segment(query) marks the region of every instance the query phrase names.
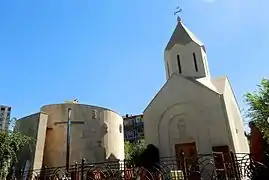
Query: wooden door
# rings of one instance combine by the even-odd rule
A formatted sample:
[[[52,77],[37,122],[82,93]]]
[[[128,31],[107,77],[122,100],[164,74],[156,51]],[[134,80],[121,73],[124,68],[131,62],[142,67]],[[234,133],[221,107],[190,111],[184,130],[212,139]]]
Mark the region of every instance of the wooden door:
[[[186,175],[187,175],[189,180],[196,180],[200,179],[199,166],[197,159],[198,161],[198,156],[195,142],[190,143],[176,144],[175,147],[176,156],[179,163],[178,164],[179,169],[184,171],[185,170],[186,170]],[[184,153],[184,157],[180,154],[183,152]],[[184,163],[184,159],[185,159],[185,163]],[[184,166],[183,167],[183,162],[184,164]],[[185,166],[185,168],[184,167]]]
[[[226,145],[222,146],[216,146],[212,147],[214,158],[217,175],[218,177],[223,179],[232,178],[233,176],[232,160],[230,154],[230,150],[228,146]]]

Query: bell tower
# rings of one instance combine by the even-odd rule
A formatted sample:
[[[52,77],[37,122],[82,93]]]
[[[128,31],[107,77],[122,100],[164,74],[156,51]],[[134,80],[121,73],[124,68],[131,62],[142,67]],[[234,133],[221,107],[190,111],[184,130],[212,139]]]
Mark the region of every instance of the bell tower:
[[[177,25],[165,49],[164,56],[165,61],[166,77],[167,81],[173,74],[178,74],[186,77],[193,78],[197,78],[210,77],[210,74],[207,60],[205,47],[201,41],[183,24],[179,16],[177,19]]]

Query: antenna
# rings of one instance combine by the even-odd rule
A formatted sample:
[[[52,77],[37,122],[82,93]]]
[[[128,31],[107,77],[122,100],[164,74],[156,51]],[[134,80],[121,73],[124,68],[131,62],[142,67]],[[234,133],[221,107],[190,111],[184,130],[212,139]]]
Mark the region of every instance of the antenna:
[[[181,9],[178,5],[176,8],[176,12],[175,10],[174,15],[177,15],[177,21],[180,22],[181,20],[180,16],[178,14],[182,12],[182,7]]]

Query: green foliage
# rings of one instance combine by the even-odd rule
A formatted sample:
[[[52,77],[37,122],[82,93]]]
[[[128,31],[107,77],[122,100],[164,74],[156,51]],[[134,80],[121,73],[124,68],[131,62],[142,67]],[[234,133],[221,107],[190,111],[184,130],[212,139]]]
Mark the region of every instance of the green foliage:
[[[261,83],[257,86],[258,90],[251,93],[247,93],[245,96],[245,99],[249,107],[248,109],[247,116],[250,120],[254,122],[256,126],[260,129],[264,136],[265,140],[269,141],[269,125],[268,121],[269,113],[269,79],[262,79]]]
[[[125,158],[126,160],[130,160],[131,159],[132,149],[132,143],[128,142],[130,141],[125,141],[124,144],[124,148]]]
[[[18,131],[14,130],[0,130],[0,174],[2,174],[5,169],[6,172],[7,168],[10,168],[10,165],[16,163],[17,161],[17,156],[24,146],[34,141],[33,140],[33,139],[25,135],[24,135]],[[10,123],[17,121],[14,119],[10,121],[12,122]],[[7,167],[7,164],[9,164],[9,167]]]
[[[125,159],[131,163],[132,164],[133,164],[137,161],[139,156],[143,153],[146,148],[146,145],[144,140],[142,140],[135,142],[131,143],[128,141],[126,141],[124,145],[125,155]]]
[[[4,159],[8,159],[17,160],[17,154],[26,144],[30,142],[31,138],[28,137],[24,135],[19,132],[14,131],[14,132],[6,130],[7,131],[1,130],[0,133],[0,161]]]

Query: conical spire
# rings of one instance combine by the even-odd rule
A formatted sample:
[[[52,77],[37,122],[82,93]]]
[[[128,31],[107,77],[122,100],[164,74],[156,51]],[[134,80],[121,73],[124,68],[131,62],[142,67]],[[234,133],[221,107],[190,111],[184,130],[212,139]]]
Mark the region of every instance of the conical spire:
[[[184,25],[182,22],[181,18],[178,15],[178,22],[176,27],[165,49],[167,51],[171,49],[175,44],[185,45],[191,42],[192,41],[194,42],[203,48],[205,52],[205,48],[202,42],[186,27]]]

